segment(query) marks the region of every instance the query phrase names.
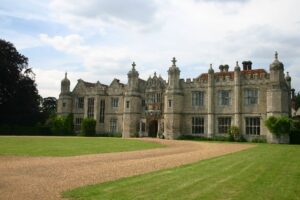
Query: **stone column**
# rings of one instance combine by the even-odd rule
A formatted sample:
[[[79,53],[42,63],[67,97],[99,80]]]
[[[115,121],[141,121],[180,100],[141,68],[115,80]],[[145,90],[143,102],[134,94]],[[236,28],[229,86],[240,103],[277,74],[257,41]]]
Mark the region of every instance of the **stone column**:
[[[214,133],[214,70],[212,68],[212,63],[208,72],[208,135],[206,136],[211,137],[212,137]]]
[[[241,114],[241,106],[242,102],[241,89],[241,75],[240,68],[238,64],[238,62],[236,62],[236,66],[234,70],[234,97],[235,101],[234,108],[234,125],[238,127],[242,133]]]

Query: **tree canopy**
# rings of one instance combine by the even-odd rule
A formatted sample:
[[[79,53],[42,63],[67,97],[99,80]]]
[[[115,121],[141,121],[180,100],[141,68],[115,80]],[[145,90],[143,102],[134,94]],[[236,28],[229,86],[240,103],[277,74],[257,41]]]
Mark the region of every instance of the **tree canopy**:
[[[32,124],[36,123],[39,119],[40,111],[40,101],[41,97],[39,96],[35,81],[35,75],[32,71],[28,66],[28,58],[23,55],[19,53],[13,44],[7,41],[0,39],[0,124]]]

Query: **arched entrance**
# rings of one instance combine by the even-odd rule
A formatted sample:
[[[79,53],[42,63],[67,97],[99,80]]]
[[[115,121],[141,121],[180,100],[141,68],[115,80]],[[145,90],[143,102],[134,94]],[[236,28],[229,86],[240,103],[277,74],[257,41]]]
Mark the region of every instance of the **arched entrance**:
[[[158,122],[157,120],[153,120],[149,122],[148,136],[151,137],[157,137],[158,127]]]

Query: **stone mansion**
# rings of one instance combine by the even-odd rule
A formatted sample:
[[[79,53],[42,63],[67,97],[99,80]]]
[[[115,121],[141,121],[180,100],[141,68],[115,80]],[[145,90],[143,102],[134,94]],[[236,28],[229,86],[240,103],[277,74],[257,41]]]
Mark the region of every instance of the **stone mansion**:
[[[181,135],[190,135],[207,137],[218,136],[226,136],[230,126],[234,125],[239,127],[241,133],[249,140],[256,138],[267,139],[269,143],[274,139],[264,125],[264,120],[268,117],[274,115],[283,115],[290,116],[291,106],[291,79],[288,73],[284,75],[284,65],[279,61],[277,51],[274,60],[270,65],[268,72],[263,69],[253,69],[251,60],[242,62],[242,70],[237,61],[233,70],[229,70],[229,65],[220,65],[218,73],[210,66],[207,73],[203,73],[192,79],[180,79],[180,70],[176,64],[176,60],[174,57],[168,71],[168,81],[155,73],[146,80],[140,79],[134,62],[132,68],[128,73],[128,81],[125,85],[116,78],[108,86],[99,82],[91,83],[79,79],[74,89],[70,92],[70,83],[66,74],[61,83],[61,92],[58,100],[57,111],[59,115],[74,114],[74,123],[75,129],[79,130],[83,118],[94,118],[96,122],[96,132],[101,133],[122,133],[122,137],[157,137],[161,135],[168,139],[174,139]]]

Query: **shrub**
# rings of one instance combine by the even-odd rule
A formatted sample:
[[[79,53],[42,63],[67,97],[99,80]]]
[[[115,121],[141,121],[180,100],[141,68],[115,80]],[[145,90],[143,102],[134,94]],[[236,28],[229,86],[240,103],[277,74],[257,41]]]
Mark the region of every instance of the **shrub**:
[[[81,134],[85,136],[95,136],[96,134],[96,121],[94,119],[90,118],[86,118],[82,121],[81,128]]]
[[[73,118],[73,114],[69,114],[68,116],[56,116],[54,115],[49,118],[46,123],[51,129],[51,132],[55,135],[70,135],[74,134]]]
[[[265,120],[265,124],[267,128],[268,128],[271,133],[277,136],[279,136],[285,134],[289,134],[291,129],[292,121],[291,119],[285,116],[275,117],[276,116],[272,116]]]
[[[239,138],[240,132],[238,127],[236,126],[232,126],[228,129],[229,139],[231,141],[237,141]]]

